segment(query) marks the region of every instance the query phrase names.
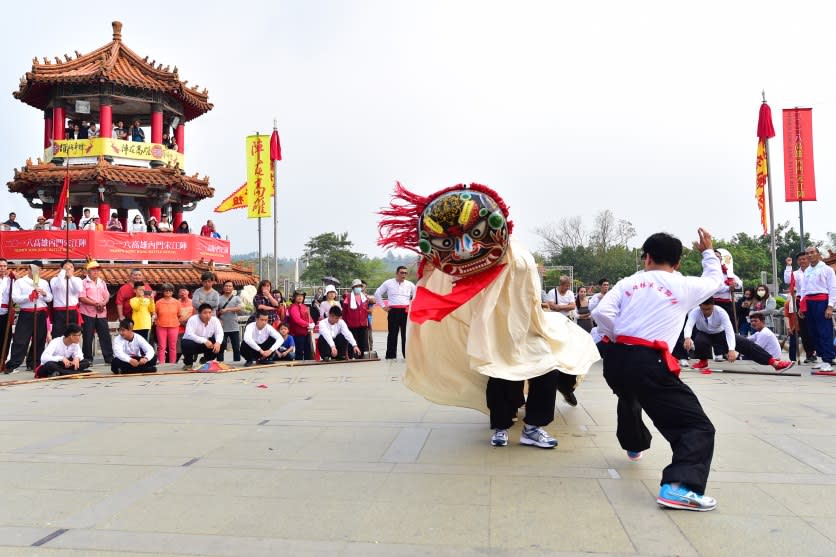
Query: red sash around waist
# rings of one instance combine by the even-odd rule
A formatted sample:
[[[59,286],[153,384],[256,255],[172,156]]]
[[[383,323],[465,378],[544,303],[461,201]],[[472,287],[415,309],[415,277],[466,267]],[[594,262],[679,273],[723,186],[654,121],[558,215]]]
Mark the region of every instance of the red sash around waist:
[[[672,355],[666,342],[661,340],[650,341],[642,338],[636,337],[620,335],[616,337],[616,343],[621,344],[639,346],[650,348],[661,353],[668,369],[673,374],[678,376],[681,369],[678,362]]]
[[[22,313],[23,312],[29,313],[42,312],[47,312],[49,308],[47,307],[38,307],[36,308],[21,308]]]
[[[807,311],[807,301],[827,301],[830,299],[826,293],[820,293],[818,294],[808,294],[803,297],[799,305],[799,309],[802,313]]]

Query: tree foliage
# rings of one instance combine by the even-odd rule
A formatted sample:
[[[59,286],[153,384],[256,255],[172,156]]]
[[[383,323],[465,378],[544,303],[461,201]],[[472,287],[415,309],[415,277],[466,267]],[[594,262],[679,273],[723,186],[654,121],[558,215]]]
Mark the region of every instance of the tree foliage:
[[[304,256],[308,265],[300,277],[303,281],[320,282],[324,276],[331,276],[336,278],[343,284],[349,284],[352,279],[358,276],[360,268],[360,262],[364,254],[352,251],[353,244],[348,238],[348,232],[338,234],[328,232],[311,238],[305,245]]]

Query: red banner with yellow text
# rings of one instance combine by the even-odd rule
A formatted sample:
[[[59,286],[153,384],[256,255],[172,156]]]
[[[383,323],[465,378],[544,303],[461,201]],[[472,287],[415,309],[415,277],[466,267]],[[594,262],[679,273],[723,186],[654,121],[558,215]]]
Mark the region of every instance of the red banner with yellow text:
[[[785,179],[785,198],[787,202],[808,201],[816,201],[816,195],[813,150],[812,117],[812,108],[794,108],[783,110],[784,175]]]
[[[101,261],[148,261],[163,262],[212,261],[222,264],[232,263],[229,241],[186,234],[136,233],[95,231],[69,231],[69,259],[83,260],[89,257]],[[63,260],[67,253],[67,232],[56,230],[52,231],[0,231],[0,257],[11,260],[39,260],[44,259]]]

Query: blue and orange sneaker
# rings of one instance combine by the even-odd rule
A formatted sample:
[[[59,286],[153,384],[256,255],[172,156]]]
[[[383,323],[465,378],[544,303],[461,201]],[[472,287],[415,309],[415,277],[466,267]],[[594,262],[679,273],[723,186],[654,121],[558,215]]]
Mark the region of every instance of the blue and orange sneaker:
[[[717,505],[716,499],[692,491],[685,486],[681,485],[675,488],[670,484],[662,484],[657,500],[658,505],[670,508],[703,512],[714,510]]]
[[[643,453],[642,451],[627,451],[627,456],[630,461],[637,461],[642,459]]]

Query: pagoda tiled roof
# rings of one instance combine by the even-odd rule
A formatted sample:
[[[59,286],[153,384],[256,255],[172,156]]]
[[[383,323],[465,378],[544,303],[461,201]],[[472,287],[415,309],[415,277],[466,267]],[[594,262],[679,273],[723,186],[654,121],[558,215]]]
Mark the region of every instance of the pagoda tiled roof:
[[[8,188],[11,193],[22,193],[36,184],[53,184],[62,182],[66,173],[69,172],[71,182],[92,181],[121,182],[127,184],[152,185],[178,189],[197,198],[212,198],[215,190],[209,186],[209,178],[205,176],[201,178],[196,174],[189,176],[182,174],[178,168],[168,167],[150,168],[115,165],[100,159],[96,164],[73,165],[68,168],[48,163],[27,164],[21,169],[15,169],[14,179],[8,183]]]
[[[145,264],[141,266],[144,278],[150,285],[157,286],[168,283],[178,286],[187,286],[196,287],[201,285],[201,274],[211,270],[216,276],[218,285],[230,279],[237,289],[247,285],[258,285],[259,278],[249,269],[235,265],[227,267],[216,267],[211,263],[197,261],[192,263],[150,264]],[[110,285],[121,285],[129,282],[131,271],[136,265],[128,263],[108,263],[100,262],[101,268],[101,278]],[[59,264],[43,266],[40,277],[47,280],[57,275],[60,270]],[[20,267],[20,271],[26,271],[25,267]],[[84,275],[85,271],[81,270],[79,274]]]
[[[169,66],[155,65],[155,61],[149,62],[147,57],[141,57],[122,42],[121,34],[122,22],[114,21],[113,26],[113,41],[87,54],[80,54],[77,50],[75,59],[65,54],[63,60],[56,56],[54,64],[45,57],[41,63],[34,57],[32,69],[21,78],[19,89],[13,93],[14,97],[36,108],[44,109],[48,106],[51,87],[56,84],[79,83],[110,83],[164,93],[183,102],[185,120],[191,120],[211,110],[213,106],[208,100],[208,91],[197,86],[188,87],[188,80],[181,82],[176,65],[171,71]]]

